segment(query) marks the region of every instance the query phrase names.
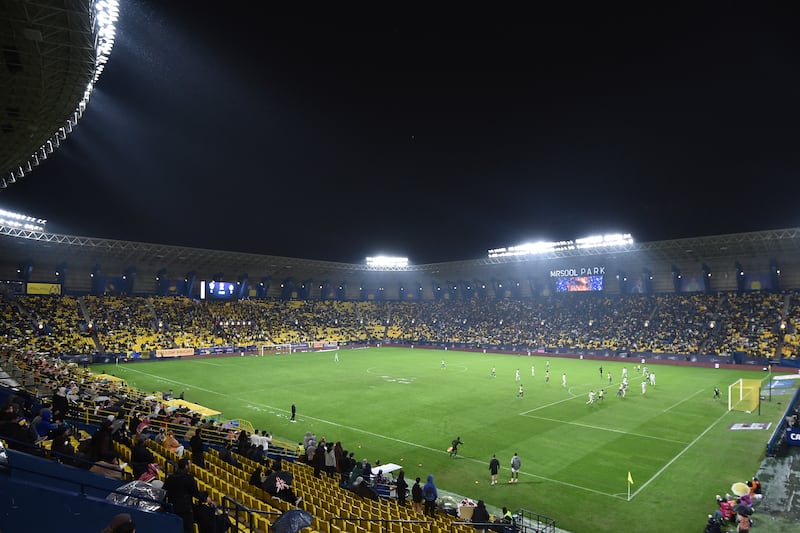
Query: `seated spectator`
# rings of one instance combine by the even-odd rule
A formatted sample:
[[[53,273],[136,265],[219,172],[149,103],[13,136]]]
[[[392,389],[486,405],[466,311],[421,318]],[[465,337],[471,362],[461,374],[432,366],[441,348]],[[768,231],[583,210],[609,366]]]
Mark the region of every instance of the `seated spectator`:
[[[379,497],[378,493],[370,486],[362,476],[358,476],[355,480],[351,486],[351,490],[360,496],[369,499],[377,501]]]
[[[55,459],[64,464],[77,465],[75,448],[71,445],[70,438],[71,430],[64,426],[55,430],[51,434],[52,442],[50,450],[55,454]]]
[[[751,499],[755,501],[763,498],[762,489],[762,485],[756,476],[751,479],[753,480],[746,482],[749,488],[749,492]]]
[[[202,491],[198,496],[198,503],[194,505],[193,514],[198,533],[222,533],[228,530],[231,525],[228,518],[217,506],[212,500],[208,492]]]
[[[109,478],[122,480],[124,477],[124,469],[127,463],[120,463],[118,456],[116,454],[109,456],[107,456],[95,462],[88,471],[97,473]]]
[[[147,471],[148,464],[156,462],[154,456],[150,449],[146,445],[147,437],[141,434],[136,437],[136,443],[132,449],[131,454],[131,466],[134,478],[138,478]]]
[[[717,494],[716,499],[718,507],[713,516],[719,519],[724,522],[730,522],[734,519],[734,515],[733,508],[730,502],[727,498],[723,498]]]
[[[123,529],[132,524],[133,524],[131,515],[127,513],[122,513],[114,516],[109,523],[100,533],[115,533],[123,531],[135,531],[135,529]]]
[[[171,429],[168,429],[165,434],[163,445],[170,451],[178,455],[178,457],[182,457],[184,452],[184,446],[175,438],[174,433]]]
[[[223,461],[236,467],[240,467],[240,463],[232,453],[232,443],[228,442],[219,452],[219,456]]]
[[[35,418],[32,424],[34,426],[38,436],[38,440],[44,440],[50,431],[56,428],[56,424],[52,421],[52,411],[48,408],[43,408]]]
[[[158,478],[158,476],[160,469],[158,463],[149,463],[147,467],[146,471],[140,475],[137,479],[145,482],[150,483]]]

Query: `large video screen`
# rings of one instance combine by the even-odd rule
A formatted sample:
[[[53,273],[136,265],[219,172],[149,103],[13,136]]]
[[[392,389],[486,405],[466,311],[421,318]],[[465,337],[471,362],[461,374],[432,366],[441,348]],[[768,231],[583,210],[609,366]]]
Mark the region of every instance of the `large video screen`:
[[[219,281],[210,281],[202,280],[200,288],[200,299],[235,299],[237,296],[237,284],[235,283]]]
[[[567,277],[560,277],[556,278],[556,288],[557,292],[571,292],[594,291],[603,291],[603,276],[569,276]]]

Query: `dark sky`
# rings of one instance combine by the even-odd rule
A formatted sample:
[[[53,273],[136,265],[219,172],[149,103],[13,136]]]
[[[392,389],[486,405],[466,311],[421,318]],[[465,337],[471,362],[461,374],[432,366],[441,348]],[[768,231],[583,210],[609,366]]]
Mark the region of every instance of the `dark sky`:
[[[800,58],[796,17],[751,6],[747,10],[607,12],[546,16],[540,13],[456,14],[380,11],[350,15],[281,16],[215,2],[137,0],[123,3],[114,50],[80,125],[58,152],[33,173],[0,194],[0,206],[49,219],[48,230],[59,233],[356,263],[378,252],[406,256],[415,264],[481,258],[489,248],[538,240],[564,240],[602,232],[628,231],[639,242],[800,226],[796,206],[800,197]]]

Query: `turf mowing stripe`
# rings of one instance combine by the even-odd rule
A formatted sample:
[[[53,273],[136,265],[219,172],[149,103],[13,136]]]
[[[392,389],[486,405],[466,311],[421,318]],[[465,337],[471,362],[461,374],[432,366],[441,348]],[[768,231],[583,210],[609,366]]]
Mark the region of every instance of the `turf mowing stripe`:
[[[621,430],[602,427],[566,421],[531,415],[523,415],[532,419],[536,419],[568,425],[572,425],[602,431],[612,432],[632,436],[662,441],[679,444],[686,444],[686,441],[681,441],[649,435],[634,433]]]

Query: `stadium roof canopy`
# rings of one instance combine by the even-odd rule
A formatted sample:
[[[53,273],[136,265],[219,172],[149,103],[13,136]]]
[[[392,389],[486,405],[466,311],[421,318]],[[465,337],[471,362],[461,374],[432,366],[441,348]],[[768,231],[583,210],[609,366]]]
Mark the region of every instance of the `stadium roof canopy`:
[[[128,266],[150,267],[155,270],[165,268],[171,271],[226,272],[247,272],[251,275],[266,273],[273,275],[322,277],[373,272],[414,272],[428,276],[448,278],[509,275],[520,276],[527,268],[535,266],[539,269],[556,268],[560,264],[612,263],[615,268],[639,271],[643,268],[667,270],[673,265],[684,270],[706,264],[719,271],[723,266],[732,271],[735,263],[746,264],[755,260],[763,270],[770,260],[784,267],[800,265],[800,228],[787,229],[621,245],[616,247],[557,251],[535,256],[515,256],[387,268],[353,264],[282,257],[239,252],[202,249],[38,232],[0,225],[0,256],[10,260],[29,260],[36,263],[53,265],[64,262],[87,269],[97,262],[105,269],[121,271]]]
[[[0,29],[3,65],[0,69],[0,100],[4,104],[0,113],[0,189],[8,187],[29,173],[60,146],[82,115],[97,80],[112,48],[115,34],[114,23],[118,15],[117,0],[39,0],[35,1],[5,0],[0,11]]]

